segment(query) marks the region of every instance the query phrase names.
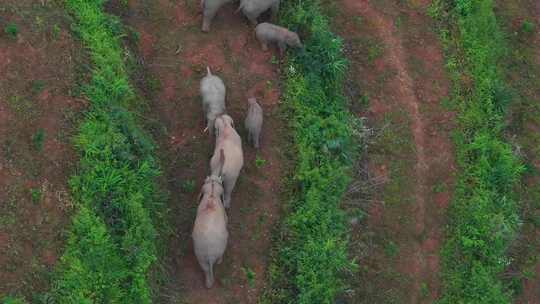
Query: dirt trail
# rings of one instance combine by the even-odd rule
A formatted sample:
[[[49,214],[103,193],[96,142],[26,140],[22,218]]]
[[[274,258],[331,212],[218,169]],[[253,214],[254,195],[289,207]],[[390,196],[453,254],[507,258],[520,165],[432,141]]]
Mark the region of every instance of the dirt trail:
[[[363,291],[365,302],[381,301],[405,303],[432,303],[438,296],[439,285],[438,272],[439,268],[438,253],[441,244],[444,210],[448,204],[452,186],[453,156],[448,127],[452,114],[440,108],[441,98],[447,95],[448,85],[444,74],[442,54],[435,35],[426,29],[430,24],[429,18],[424,15],[426,4],[415,1],[399,4],[387,1],[342,0],[342,13],[351,21],[338,25],[348,45],[353,67],[353,75],[357,75],[356,85],[362,94],[369,97],[369,108],[367,114],[360,111],[358,115],[367,115],[372,124],[378,125],[385,121],[390,122],[390,128],[397,128],[397,139],[387,143],[382,139],[377,145],[398,145],[389,153],[368,154],[368,166],[375,177],[393,180],[374,200],[380,202],[370,205],[366,232],[361,229],[357,233],[375,235],[367,243],[380,242],[383,244],[373,245],[371,250],[359,264],[364,263],[366,273],[361,273],[362,280],[370,280],[374,286]],[[368,62],[358,58],[367,49]]]
[[[167,258],[162,265],[168,272],[159,300],[163,303],[255,303],[263,286],[270,243],[270,231],[279,212],[280,202],[279,198],[282,169],[280,133],[281,127],[277,110],[279,99],[279,78],[278,65],[272,63],[272,52],[262,52],[253,35],[253,30],[240,14],[234,14],[235,5],[231,3],[223,8],[215,19],[210,34],[200,32],[201,19],[199,1],[154,1],[134,0],[129,2],[129,10],[120,12],[125,22],[139,33],[138,49],[145,72],[145,79],[140,79],[141,87],[151,99],[149,124],[154,130],[161,147],[163,165],[171,195],[170,206],[173,215],[176,234],[169,247]],[[208,291],[204,286],[204,278],[193,254],[191,231],[196,211],[198,192],[208,171],[213,145],[207,134],[203,134],[204,125],[199,93],[199,81],[205,74],[207,65],[224,80],[227,88],[227,111],[233,118],[244,141],[245,165],[232,196],[232,208],[229,214],[229,242],[223,263],[215,268],[216,285]],[[265,112],[265,123],[262,138],[262,149],[258,155],[252,147],[247,146],[243,122],[248,99],[251,95],[257,97]]]

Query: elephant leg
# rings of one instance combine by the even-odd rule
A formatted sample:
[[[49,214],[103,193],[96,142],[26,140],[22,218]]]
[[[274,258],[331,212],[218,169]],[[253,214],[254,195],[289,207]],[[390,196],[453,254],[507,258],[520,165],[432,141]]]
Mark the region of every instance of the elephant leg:
[[[232,191],[234,189],[236,182],[237,177],[233,179],[230,179],[226,182],[224,192],[224,205],[226,209],[229,209],[230,207]]]
[[[286,46],[284,42],[279,42],[278,45],[281,57],[282,55],[283,57],[284,53]]]
[[[277,17],[279,10],[280,3],[278,0],[273,6],[272,4],[271,11],[271,18],[275,20]]]
[[[208,289],[212,287],[214,282],[213,267],[213,263],[210,261],[207,262],[208,268],[208,272],[204,274],[206,274],[206,286]]]
[[[267,50],[268,52],[268,44],[265,42],[261,42],[262,50],[266,52]]]
[[[212,20],[216,14],[217,12],[217,10],[208,10],[208,9],[203,12],[203,20],[202,31],[205,32],[209,32]]]
[[[254,147],[257,149],[259,149],[259,139],[260,135],[259,133],[255,133],[254,135],[253,133],[253,139]]]

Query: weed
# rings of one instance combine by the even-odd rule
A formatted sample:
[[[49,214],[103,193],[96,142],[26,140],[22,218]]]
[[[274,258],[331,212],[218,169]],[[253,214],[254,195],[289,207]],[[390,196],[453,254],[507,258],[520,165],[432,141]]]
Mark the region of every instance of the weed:
[[[27,302],[21,297],[17,297],[7,296],[3,298],[2,301],[3,304],[26,304]]]
[[[30,86],[30,90],[32,94],[32,95],[36,95],[40,93],[45,87],[45,82],[41,80],[32,80]]]
[[[506,89],[500,74],[500,58],[506,52],[505,44],[494,13],[493,0],[460,0],[451,5],[444,1],[434,1],[428,13],[440,21],[440,36],[447,49],[447,67],[454,82],[453,101],[456,105],[458,126],[455,135],[457,162],[460,170],[452,203],[449,210],[449,224],[446,241],[442,251],[442,270],[443,292],[439,304],[460,303],[486,303],[501,304],[510,302],[510,294],[501,282],[500,275],[508,262],[506,254],[520,221],[518,207],[513,190],[523,170],[510,145],[503,141],[504,117],[509,98],[503,96]],[[463,83],[459,78],[467,74],[473,85]]]
[[[39,129],[33,134],[31,139],[33,148],[37,151],[42,151],[45,137],[45,132],[43,129]]]
[[[423,281],[420,285],[420,296],[423,298],[427,298],[429,295],[429,290],[428,285],[424,282]]]
[[[69,181],[71,193],[77,207],[63,254],[54,272],[51,295],[54,303],[151,303],[151,296],[148,272],[157,258],[157,225],[163,225],[161,210],[163,203],[163,194],[159,193],[155,180],[160,174],[154,153],[154,145],[150,138],[138,125],[134,113],[129,110],[135,102],[135,95],[126,72],[123,50],[118,39],[123,29],[118,19],[102,13],[102,0],[65,0],[65,7],[73,15],[75,22],[74,26],[88,50],[93,67],[90,83],[83,87],[83,93],[90,102],[89,110],[74,139],[75,145],[80,155],[79,171]]]
[[[186,180],[181,183],[181,190],[185,193],[191,193],[195,191],[195,181],[193,180]]]
[[[285,2],[281,14],[281,24],[295,31],[305,33],[304,50],[291,52],[284,68],[284,105],[291,114],[290,120],[294,141],[294,152],[298,158],[293,178],[297,183],[295,193],[290,199],[284,226],[287,236],[279,243],[275,259],[270,267],[270,285],[262,302],[275,304],[282,303],[333,303],[336,295],[344,291],[346,286],[344,272],[352,272],[357,267],[348,259],[346,235],[347,231],[346,215],[340,208],[340,202],[350,178],[350,169],[354,147],[351,131],[352,115],[347,111],[342,89],[347,63],[342,53],[342,41],[330,31],[328,20],[322,14],[319,0],[294,0]]]
[[[388,257],[392,258],[396,256],[399,252],[399,248],[393,241],[389,241],[385,243],[384,248],[384,254]]]
[[[60,27],[56,24],[54,24],[51,29],[51,36],[53,40],[57,40],[60,34]]]
[[[9,24],[4,27],[4,31],[8,36],[9,37],[13,39],[16,39],[18,34],[18,28],[16,24],[12,23]]]
[[[264,166],[266,164],[266,160],[259,157],[261,156],[257,155],[255,160],[255,164],[256,168],[260,168]]]
[[[279,62],[278,58],[274,55],[272,55],[271,60],[270,59],[271,64],[275,65],[279,64]]]
[[[41,202],[42,194],[41,190],[39,189],[37,189],[33,188],[35,189],[30,189],[30,194],[32,203],[37,204]]]
[[[521,25],[520,27],[520,31],[525,34],[530,34],[534,32],[535,28],[535,24],[528,20],[524,20]]]
[[[432,192],[436,193],[440,193],[445,191],[447,187],[446,186],[443,182],[439,182],[432,186]]]
[[[363,94],[359,97],[358,102],[362,109],[367,109],[369,106],[369,95],[367,94]]]
[[[242,267],[242,271],[243,271],[246,277],[246,280],[249,287],[252,288],[255,286],[255,272],[248,267]]]
[[[369,45],[368,50],[367,58],[369,64],[373,64],[374,60],[382,56],[383,52],[383,49],[381,44],[377,43],[373,43]]]

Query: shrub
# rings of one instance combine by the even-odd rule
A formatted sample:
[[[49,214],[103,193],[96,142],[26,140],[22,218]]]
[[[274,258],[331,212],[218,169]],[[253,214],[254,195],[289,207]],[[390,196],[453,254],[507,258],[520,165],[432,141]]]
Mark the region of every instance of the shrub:
[[[442,269],[443,291],[439,303],[510,303],[510,294],[500,281],[499,275],[507,264],[506,251],[515,234],[519,224],[518,207],[514,199],[513,189],[523,169],[513,152],[509,144],[505,143],[503,135],[505,108],[510,101],[500,74],[499,60],[507,51],[493,11],[492,0],[459,0],[446,2],[436,1],[430,11],[433,17],[439,18],[441,38],[447,47],[448,62],[465,64],[447,64],[454,83],[453,99],[457,107],[458,128],[455,133],[455,141],[458,165],[460,169],[453,201],[449,209],[449,226],[447,230],[447,239],[442,251]],[[472,80],[472,85],[460,81],[465,75]]]
[[[4,31],[10,38],[14,39],[17,37],[18,33],[18,28],[16,24],[11,23],[7,25],[6,25],[4,29]]]
[[[73,141],[81,157],[77,174],[70,179],[69,184],[77,208],[64,253],[55,272],[52,295],[56,303],[150,303],[151,293],[147,280],[149,268],[156,259],[156,229],[151,219],[159,213],[160,201],[155,179],[160,173],[153,155],[154,146],[148,135],[140,129],[134,115],[128,108],[134,104],[135,96],[129,83],[118,38],[119,28],[117,20],[104,14],[101,9],[102,0],[66,0],[66,6],[75,18],[74,28],[88,48],[93,67],[91,81],[82,89],[91,106]]]
[[[345,106],[345,100],[341,93],[343,77],[347,64],[342,54],[342,41],[330,31],[328,22],[321,12],[318,0],[298,1],[286,1],[282,10],[281,22],[290,29],[300,33],[304,41],[304,49],[290,53],[285,69],[284,102],[290,113],[291,129],[293,133],[296,162],[293,179],[296,188],[290,200],[283,228],[285,236],[280,242],[274,261],[270,268],[270,286],[263,301],[270,303],[333,303],[334,297],[345,289],[344,273],[355,269],[355,264],[347,258],[347,229],[344,212],[340,208],[340,200],[350,179],[351,156],[353,152],[351,117]]]

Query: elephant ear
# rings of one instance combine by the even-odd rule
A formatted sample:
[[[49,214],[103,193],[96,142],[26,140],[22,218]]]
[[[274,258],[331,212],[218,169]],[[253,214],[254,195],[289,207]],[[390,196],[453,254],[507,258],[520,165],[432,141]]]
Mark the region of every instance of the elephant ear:
[[[200,203],[203,197],[203,192],[201,189],[201,193],[200,191],[198,198],[198,203]]]

